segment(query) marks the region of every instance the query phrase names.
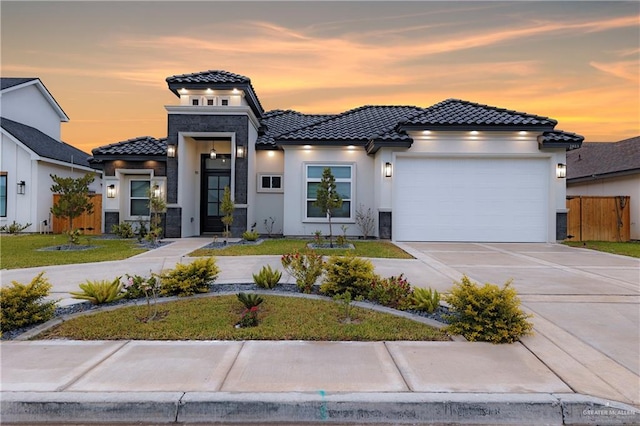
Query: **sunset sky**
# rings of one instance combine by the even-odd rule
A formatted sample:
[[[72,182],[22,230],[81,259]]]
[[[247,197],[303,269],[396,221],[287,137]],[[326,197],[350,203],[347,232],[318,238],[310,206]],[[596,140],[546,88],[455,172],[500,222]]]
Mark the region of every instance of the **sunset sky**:
[[[425,1],[403,2],[228,2],[210,1],[188,2],[77,2],[15,2],[1,1],[1,68],[3,77],[39,77],[71,119],[62,125],[62,140],[90,153],[92,148],[138,136],[166,137],[166,105],[177,104],[178,99],[168,90],[165,77],[211,69],[226,70],[249,77],[265,109],[292,109],[306,113],[337,113],[366,104],[429,106],[448,98],[457,98],[551,117],[559,121],[557,128],[585,135],[587,141],[614,141],[640,135],[640,2],[590,1],[548,2],[437,2]]]

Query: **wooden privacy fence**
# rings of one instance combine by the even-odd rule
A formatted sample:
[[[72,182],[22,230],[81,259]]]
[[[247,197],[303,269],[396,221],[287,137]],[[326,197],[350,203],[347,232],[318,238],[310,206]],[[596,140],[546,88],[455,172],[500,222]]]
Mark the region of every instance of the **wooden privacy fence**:
[[[91,195],[93,206],[93,214],[84,214],[79,217],[73,219],[73,226],[75,229],[79,229],[86,235],[96,235],[101,234],[102,204],[102,196],[98,194]],[[59,218],[55,216],[52,216],[52,233],[62,233],[66,231],[68,227],[68,218]],[[56,204],[60,196],[59,194],[53,194],[53,203]]]
[[[630,196],[567,196],[567,233],[569,241],[615,241],[619,242],[630,241]]]

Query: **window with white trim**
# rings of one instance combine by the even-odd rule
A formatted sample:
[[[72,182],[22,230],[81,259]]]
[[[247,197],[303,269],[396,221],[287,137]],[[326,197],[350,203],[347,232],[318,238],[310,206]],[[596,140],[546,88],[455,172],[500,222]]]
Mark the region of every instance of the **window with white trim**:
[[[150,180],[130,180],[130,216],[134,217],[139,216],[150,216],[149,203]]]
[[[0,217],[6,217],[7,215],[7,172],[0,172]]]
[[[333,218],[351,219],[353,216],[352,210],[354,165],[332,164],[321,165],[315,164],[307,164],[305,167],[305,173],[306,183],[305,187],[306,201],[306,219],[323,219],[327,216],[322,212],[320,208],[314,205],[316,200],[317,190],[321,181],[323,172],[326,167],[330,168],[335,179],[336,189],[342,199],[342,207],[333,211]]]
[[[258,174],[258,192],[283,192],[283,175],[279,174]]]

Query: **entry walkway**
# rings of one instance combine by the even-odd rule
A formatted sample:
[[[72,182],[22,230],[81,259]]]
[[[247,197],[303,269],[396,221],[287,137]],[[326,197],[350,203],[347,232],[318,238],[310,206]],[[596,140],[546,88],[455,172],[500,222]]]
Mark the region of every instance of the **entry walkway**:
[[[417,258],[412,260],[373,259],[377,273],[387,276],[404,273],[413,284],[445,291],[465,273],[475,281],[502,284],[511,277],[526,310],[534,314],[534,335],[512,345],[458,342],[264,342],[127,341],[91,342],[61,341],[10,341],[1,343],[2,422],[131,422],[166,423],[180,421],[313,422],[531,424],[640,424],[640,398],[638,369],[640,285],[640,262],[636,259],[551,244],[451,244],[413,243],[399,245]],[[27,282],[43,269],[54,287],[55,297],[65,297],[86,279],[110,279],[125,273],[142,275],[172,267],[178,262],[190,262],[187,253],[211,241],[203,238],[186,238],[123,261],[2,271],[2,285],[14,280]],[[222,271],[217,282],[252,282],[251,275],[267,263],[279,267],[279,256],[218,257],[216,262]]]

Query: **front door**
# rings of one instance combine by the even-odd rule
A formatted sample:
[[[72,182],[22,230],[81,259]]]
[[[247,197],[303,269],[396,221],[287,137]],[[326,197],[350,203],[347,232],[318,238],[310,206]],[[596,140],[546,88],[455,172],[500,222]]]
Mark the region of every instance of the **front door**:
[[[210,159],[209,155],[203,155],[201,161],[201,169],[202,173],[200,206],[201,214],[200,222],[201,226],[200,233],[219,233],[224,231],[224,227],[222,220],[223,214],[220,209],[223,197],[225,187],[230,187],[231,183],[231,159],[229,154],[218,154],[216,159]]]

